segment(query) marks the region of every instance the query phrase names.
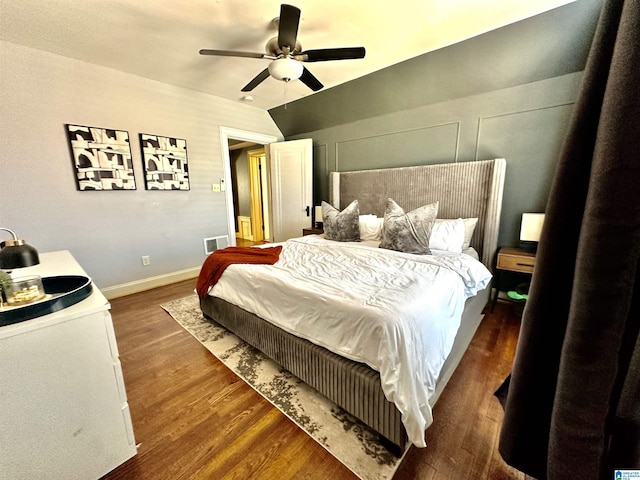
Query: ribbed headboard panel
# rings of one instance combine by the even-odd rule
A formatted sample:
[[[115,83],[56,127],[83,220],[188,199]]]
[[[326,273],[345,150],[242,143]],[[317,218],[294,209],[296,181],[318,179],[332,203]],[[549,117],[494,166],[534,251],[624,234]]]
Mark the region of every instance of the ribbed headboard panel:
[[[330,203],[341,210],[355,199],[359,202],[360,214],[375,214],[382,218],[385,212],[386,198],[393,198],[406,212],[423,205],[439,201],[438,218],[462,218],[475,217],[479,219],[471,244],[478,252],[483,263],[490,267],[497,244],[506,163],[504,159],[489,160],[408,167],[366,170],[347,172],[330,172]]]

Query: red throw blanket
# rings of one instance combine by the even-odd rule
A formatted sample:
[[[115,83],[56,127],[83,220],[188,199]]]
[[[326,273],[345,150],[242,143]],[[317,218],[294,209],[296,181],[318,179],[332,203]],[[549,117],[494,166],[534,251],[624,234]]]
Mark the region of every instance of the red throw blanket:
[[[215,251],[206,258],[201,269],[197,282],[196,289],[199,296],[203,297],[207,295],[210,287],[216,284],[216,283],[227,267],[232,264],[268,264],[273,265],[278,261],[282,246],[277,246],[273,247],[260,248],[250,247],[227,247],[223,249]]]

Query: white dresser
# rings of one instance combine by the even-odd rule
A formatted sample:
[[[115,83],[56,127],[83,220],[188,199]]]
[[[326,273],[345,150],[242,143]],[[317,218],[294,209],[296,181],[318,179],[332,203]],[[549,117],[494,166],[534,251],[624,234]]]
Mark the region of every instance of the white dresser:
[[[89,297],[60,311],[15,324],[0,327],[0,480],[72,479],[98,479],[136,454],[135,441],[108,301],[93,284],[93,291]],[[86,274],[67,250],[40,254],[41,264],[14,272],[14,276],[32,275],[49,276]]]

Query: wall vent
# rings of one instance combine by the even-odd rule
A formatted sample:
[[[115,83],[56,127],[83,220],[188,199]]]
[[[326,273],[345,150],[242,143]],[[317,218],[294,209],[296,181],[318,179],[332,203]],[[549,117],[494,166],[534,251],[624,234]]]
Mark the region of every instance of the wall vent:
[[[203,239],[205,255],[209,255],[216,250],[224,248],[229,245],[229,240],[228,235],[222,235],[224,236],[211,237]]]

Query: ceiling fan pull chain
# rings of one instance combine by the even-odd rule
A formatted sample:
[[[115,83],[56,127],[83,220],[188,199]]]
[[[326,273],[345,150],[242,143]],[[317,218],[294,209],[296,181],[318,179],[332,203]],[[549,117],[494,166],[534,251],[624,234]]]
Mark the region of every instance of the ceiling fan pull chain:
[[[287,97],[287,87],[288,83],[289,82],[285,81],[282,83],[284,84],[283,89],[284,107],[285,110],[287,110],[287,104],[288,106]]]

